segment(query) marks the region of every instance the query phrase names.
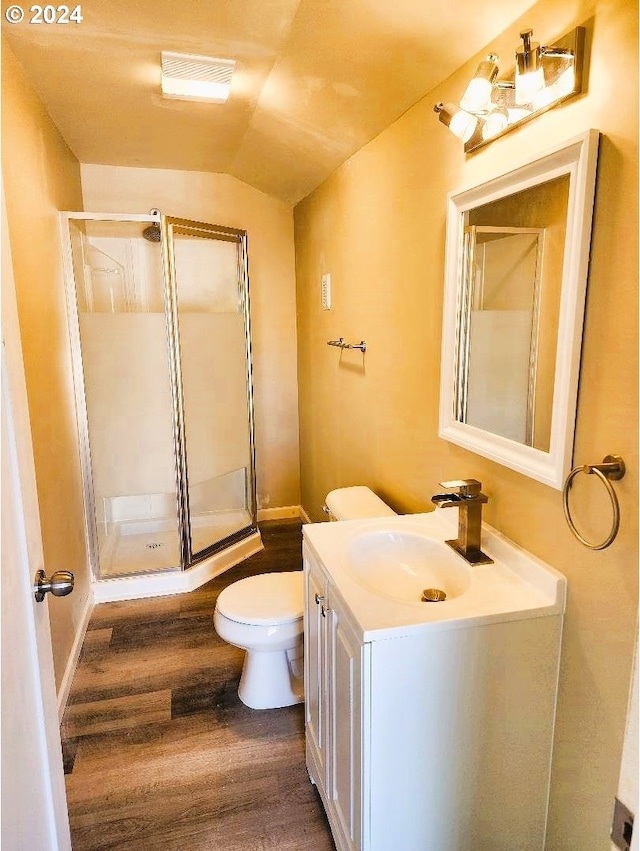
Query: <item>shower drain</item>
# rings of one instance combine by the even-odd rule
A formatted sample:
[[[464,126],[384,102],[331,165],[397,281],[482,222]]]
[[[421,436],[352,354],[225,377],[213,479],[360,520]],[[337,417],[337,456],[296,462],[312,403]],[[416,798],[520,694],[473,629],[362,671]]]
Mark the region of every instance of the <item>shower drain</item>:
[[[153,549],[159,548],[163,546],[163,544],[159,542],[153,542],[146,545],[146,548]]]

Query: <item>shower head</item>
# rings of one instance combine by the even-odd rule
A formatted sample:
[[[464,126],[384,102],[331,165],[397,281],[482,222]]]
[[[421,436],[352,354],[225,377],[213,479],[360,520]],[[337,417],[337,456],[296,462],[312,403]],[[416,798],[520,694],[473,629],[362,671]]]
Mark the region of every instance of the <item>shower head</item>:
[[[157,243],[161,241],[161,230],[159,224],[155,223],[144,229],[142,234],[145,239],[151,242]]]

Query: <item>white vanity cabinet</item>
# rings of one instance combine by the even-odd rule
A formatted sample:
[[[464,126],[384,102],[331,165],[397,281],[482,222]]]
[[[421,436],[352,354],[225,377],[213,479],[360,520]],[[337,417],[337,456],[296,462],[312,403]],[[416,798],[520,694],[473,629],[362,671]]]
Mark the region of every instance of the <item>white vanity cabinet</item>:
[[[328,783],[327,762],[328,740],[327,730],[328,702],[326,698],[327,635],[326,612],[327,579],[321,568],[314,561],[305,559],[304,661],[305,699],[305,721],[306,749],[313,761],[313,781],[320,784],[324,789]]]
[[[362,848],[362,718],[363,658],[369,650],[354,632],[331,584],[319,564],[311,558],[305,557],[305,649],[306,739],[307,763],[311,779],[319,787],[339,850],[358,851]]]
[[[306,757],[309,775],[319,790],[338,851],[538,851],[544,848],[547,802],[558,671],[562,613],[556,609],[543,616],[499,620],[421,624],[416,627],[368,629],[352,585],[323,558],[322,534],[305,530],[304,555],[305,587],[305,633]],[[376,603],[383,613],[387,604],[381,598]]]

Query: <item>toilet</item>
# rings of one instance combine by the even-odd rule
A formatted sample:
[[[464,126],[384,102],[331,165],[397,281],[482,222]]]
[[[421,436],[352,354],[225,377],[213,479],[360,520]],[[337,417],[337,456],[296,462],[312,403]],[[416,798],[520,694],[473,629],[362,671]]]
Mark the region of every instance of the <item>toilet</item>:
[[[243,579],[231,584],[219,594],[214,613],[214,626],[219,636],[229,643],[246,651],[238,693],[243,703],[251,708],[262,709],[285,707],[301,702],[304,696],[302,661],[303,606],[304,598],[302,571],[261,574]]]
[[[290,706],[304,701],[303,674],[303,616],[304,598],[303,571],[265,573],[245,578],[231,584],[219,594],[214,612],[214,626],[219,636],[228,643],[246,651],[238,693],[241,701],[252,709],[268,709]],[[366,486],[355,486],[333,490],[326,497],[326,512],[332,520],[345,520],[392,516],[396,513]]]

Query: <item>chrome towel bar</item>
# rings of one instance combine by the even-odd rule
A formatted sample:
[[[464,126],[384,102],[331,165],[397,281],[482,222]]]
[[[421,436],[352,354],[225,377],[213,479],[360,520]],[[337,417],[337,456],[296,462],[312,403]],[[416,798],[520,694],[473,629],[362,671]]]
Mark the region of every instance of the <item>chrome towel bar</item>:
[[[624,462],[621,456],[613,455],[607,455],[601,464],[591,465],[581,465],[571,470],[564,484],[563,493],[563,506],[566,519],[570,529],[577,539],[586,547],[593,550],[600,550],[609,546],[613,541],[618,533],[620,521],[620,513],[618,500],[610,480],[619,480],[624,477],[626,470]],[[604,484],[610,497],[613,513],[612,529],[607,537],[602,543],[596,544],[589,543],[578,531],[571,516],[569,505],[569,491],[574,477],[581,472],[588,474],[595,474]]]
[[[362,351],[363,353],[366,352],[366,343],[363,339],[359,344],[352,344],[345,341],[343,337],[341,337],[337,340],[331,340],[327,342],[327,345],[337,347],[343,349],[354,349]]]

